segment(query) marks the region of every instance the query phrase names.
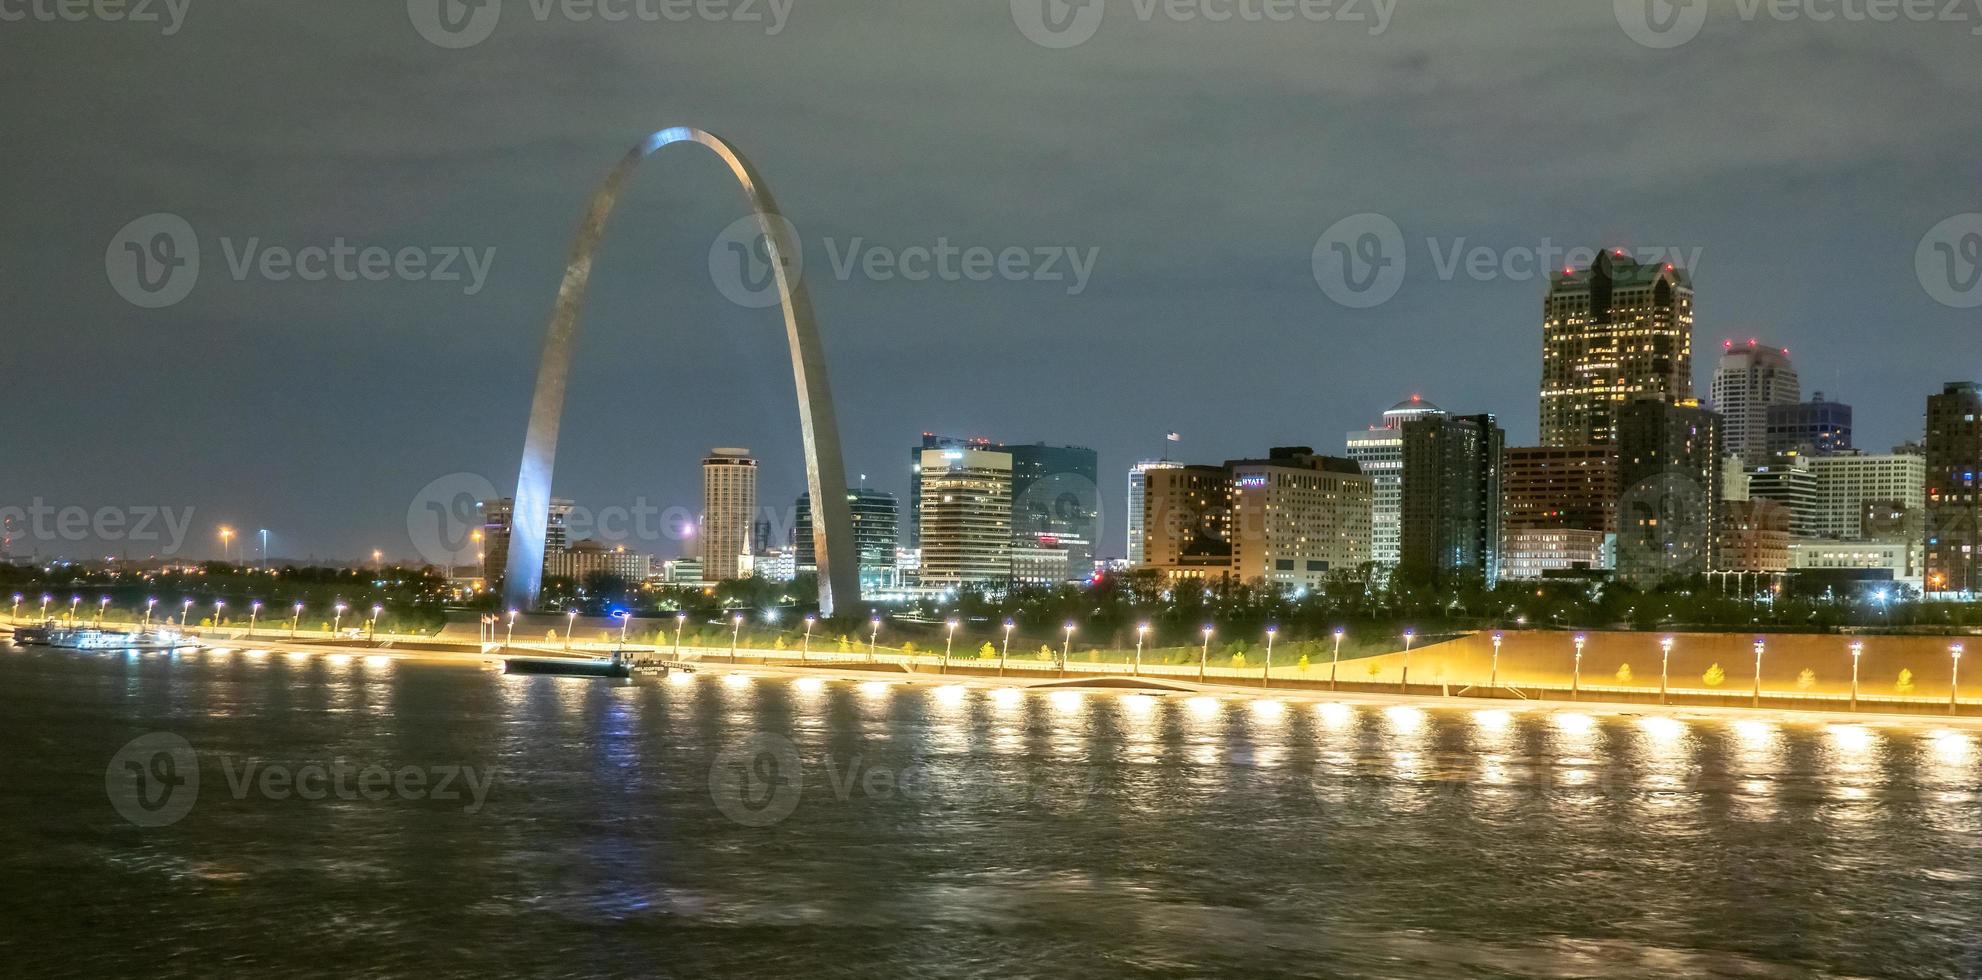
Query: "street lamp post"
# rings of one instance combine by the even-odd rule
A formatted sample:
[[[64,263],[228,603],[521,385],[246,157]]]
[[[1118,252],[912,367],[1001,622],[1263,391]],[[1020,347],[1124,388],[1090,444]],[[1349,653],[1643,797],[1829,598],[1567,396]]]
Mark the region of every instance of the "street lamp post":
[[[222,527],[220,530],[220,536],[223,542],[223,560],[232,563],[231,542],[235,532],[230,527]]]
[[[341,617],[348,607],[344,604],[340,602],[334,606],[334,615],[333,622],[332,639],[334,639],[340,634],[341,628]]]
[[[1951,646],[1951,685],[1949,705],[1949,714],[1954,715],[1957,711],[1957,703],[1959,672],[1959,664],[1963,651],[1963,644],[1957,643]]]
[[[1662,663],[1660,693],[1660,704],[1668,704],[1669,662],[1671,653],[1675,642],[1673,638],[1668,636],[1661,640],[1662,656]]]
[[[1144,623],[1137,627],[1137,645],[1134,664],[1132,670],[1132,676],[1139,676],[1140,670],[1140,665],[1145,639],[1150,629],[1150,624]]]
[[[292,640],[296,639],[299,628],[300,620],[300,615],[304,607],[304,603],[298,602],[293,605],[291,630],[290,631]]]
[[[146,610],[144,618],[144,624],[147,629],[153,617],[153,611],[158,600],[154,597],[147,599]]]
[[[1339,652],[1346,630],[1339,627],[1333,631],[1333,650],[1331,662],[1330,683],[1330,689],[1335,691],[1337,680],[1337,669],[1339,665]]]
[[[805,618],[805,628],[802,643],[801,657],[802,663],[809,660],[810,637],[816,623],[816,617],[808,614]]]
[[[1572,700],[1578,700],[1580,696],[1580,666],[1586,641],[1586,635],[1578,633],[1574,639],[1575,652],[1572,676]]]
[[[99,602],[98,626],[100,627],[104,625],[106,621],[107,607],[110,601],[110,597],[106,596],[101,596]]]
[[[1077,626],[1071,621],[1065,625],[1065,637],[1059,667],[1059,675],[1063,677],[1066,675],[1070,655],[1071,639]]]
[[[1758,637],[1753,644],[1755,655],[1755,668],[1753,684],[1752,701],[1752,706],[1759,707],[1761,671],[1762,658],[1765,650],[1765,641]]]
[[[868,660],[870,664],[876,662],[876,647],[881,621],[877,614],[871,620],[870,642],[868,654]]]
[[[1266,649],[1262,665],[1262,689],[1267,688],[1270,684],[1270,669],[1273,646],[1277,631],[1277,626],[1268,626],[1266,630]]]
[[[222,626],[222,613],[225,604],[224,600],[215,600],[214,606],[215,610],[214,625],[217,630]]]
[[[18,593],[12,594],[12,611],[10,617],[13,622],[18,622],[18,608],[22,600],[22,595]]]
[[[190,626],[190,608],[194,601],[188,597],[182,604],[182,613],[180,623],[182,627]]]
[[[1855,641],[1849,646],[1852,657],[1852,679],[1850,709],[1856,712],[1858,705],[1860,663],[1865,644],[1861,641]]]
[[[1208,652],[1209,644],[1215,628],[1208,624],[1203,629],[1203,645],[1201,649],[1199,678],[1200,684],[1206,680],[1206,670],[1208,662]]]
[[[676,617],[677,621],[677,629],[674,642],[674,655],[677,662],[681,660],[681,649],[683,628],[687,617],[685,612],[678,612]]]
[[[258,618],[259,610],[262,606],[261,601],[257,600],[251,603],[251,616],[248,636],[252,639],[255,631]]]
[[[508,611],[507,621],[506,638],[504,648],[509,649],[513,644],[513,634],[514,624],[518,616],[518,610],[512,609]]]
[[[615,652],[616,656],[624,654],[627,638],[627,633],[631,615],[630,611],[621,611],[615,614],[621,621],[621,628],[618,648]]]
[[[1004,677],[1008,662],[1010,643],[1015,624],[1013,620],[1007,619],[1004,624],[1004,634],[1000,657],[999,676]]]
[[[375,604],[371,609],[371,613],[368,639],[375,641],[377,633],[377,624],[382,610],[382,606]]]
[[[947,674],[947,667],[951,657],[955,633],[959,623],[957,619],[953,618],[947,621],[947,630],[945,651],[943,660],[939,673]]]
[[[735,664],[738,658],[738,640],[740,633],[740,628],[745,616],[741,614],[734,614],[733,620],[732,643],[730,653],[730,663]]]
[[[1490,663],[1490,673],[1489,696],[1493,695],[1498,690],[1497,677],[1497,665],[1504,638],[1502,632],[1494,632],[1491,638],[1493,651]]]
[[[1407,629],[1403,635],[1404,643],[1402,673],[1400,680],[1400,691],[1408,692],[1408,675],[1410,663],[1410,652],[1415,633],[1413,629]]]
[[[565,639],[564,648],[567,652],[571,650],[572,644],[572,637],[577,610],[567,610],[567,630]]]
[[[78,594],[77,596],[72,596],[72,600],[69,613],[69,626],[74,627],[76,623],[76,610],[81,598]]]
[[[47,621],[46,608],[51,600],[51,596],[47,594],[43,594],[40,599],[40,608],[39,619],[45,624]]]

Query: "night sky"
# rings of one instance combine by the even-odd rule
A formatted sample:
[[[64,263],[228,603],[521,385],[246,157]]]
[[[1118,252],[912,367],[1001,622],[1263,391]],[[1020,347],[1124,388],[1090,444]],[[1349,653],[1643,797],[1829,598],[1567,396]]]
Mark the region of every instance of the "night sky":
[[[1122,470],[1162,449],[1210,463],[1290,443],[1341,453],[1343,434],[1413,392],[1455,411],[1500,413],[1513,446],[1534,442],[1544,272],[1522,262],[1484,282],[1438,270],[1450,249],[1604,246],[1698,250],[1696,371],[1703,394],[1723,338],[1755,336],[1791,348],[1805,386],[1856,406],[1859,445],[1880,450],[1918,435],[1925,397],[1944,381],[1973,378],[1982,314],[1936,301],[1915,270],[1922,238],[1948,217],[1982,210],[1982,7],[1962,23],[1743,22],[1733,3],[1715,3],[1701,35],[1670,50],[1637,44],[1609,3],[1398,2],[1388,22],[1145,22],[1132,0],[1111,0],[1092,40],[1060,50],[1029,41],[1006,0],[796,3],[774,36],[766,0],[747,10],[759,22],[579,20],[510,0],[486,41],[452,50],[424,40],[403,0],[192,0],[174,34],[155,24],[0,20],[1,316],[7,342],[0,505],[194,507],[189,555],[217,552],[216,524],[271,528],[278,556],[412,555],[405,512],[430,480],[465,471],[512,489],[538,349],[575,227],[593,187],[625,150],[655,128],[698,125],[734,140],[760,167],[799,231],[836,390],[849,472],[901,493],[920,431],[1087,445],[1100,451],[1106,555],[1120,555]],[[718,161],[696,148],[672,148],[642,170],[623,202],[598,266],[566,418],[556,492],[591,506],[699,506],[699,456],[711,446],[750,446],[763,461],[762,502],[785,508],[804,480],[792,384],[778,312],[732,304],[711,282],[711,245],[746,210]],[[494,250],[484,289],[432,281],[236,281],[228,250],[332,244]],[[857,239],[869,245],[1098,249],[1091,282],[913,282],[837,276],[830,254]],[[111,285],[105,254],[127,222],[164,211],[196,229],[203,269],[185,300],[156,310],[128,304]],[[1316,285],[1316,239],[1339,220],[1372,211],[1402,229],[1407,272],[1394,299],[1364,310],[1338,305]],[[28,541],[14,552],[142,554],[158,546]]]

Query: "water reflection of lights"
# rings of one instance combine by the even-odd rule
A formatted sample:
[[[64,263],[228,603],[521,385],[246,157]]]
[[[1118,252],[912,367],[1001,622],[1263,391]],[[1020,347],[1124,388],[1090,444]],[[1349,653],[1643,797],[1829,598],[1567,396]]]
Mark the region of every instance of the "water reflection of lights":
[[[350,663],[352,659],[350,655],[338,653],[336,654],[329,654],[325,658],[330,664],[342,666]]]
[[[310,655],[308,653],[299,651],[291,651],[286,655],[289,660],[296,661],[300,661],[308,659]]]
[[[1638,725],[1654,742],[1667,746],[1680,740],[1687,733],[1687,725],[1683,722],[1673,718],[1662,716],[1649,716],[1638,719]]]
[[[967,692],[966,688],[960,685],[947,685],[933,689],[933,695],[938,704],[947,707],[955,707],[960,705],[964,702]]]
[[[1970,736],[1964,732],[1942,729],[1928,733],[1935,759],[1942,764],[1957,766],[1969,764],[1973,755],[1973,742]]]
[[[1399,734],[1410,734],[1418,732],[1423,726],[1426,716],[1424,710],[1411,706],[1397,705],[1385,709],[1385,716],[1392,729]]]
[[[1069,690],[1055,690],[1049,696],[1049,702],[1056,710],[1067,713],[1078,711],[1082,705],[1084,698],[1080,692]]]
[[[669,683],[675,686],[683,686],[695,684],[696,676],[691,672],[676,670],[670,670],[666,676]]]
[[[369,667],[378,668],[391,666],[394,661],[390,656],[376,655],[366,657],[365,664]]]
[[[1504,732],[1512,723],[1512,714],[1504,710],[1490,709],[1475,711],[1473,715],[1474,722],[1484,731],[1495,733]]]
[[[824,689],[825,684],[823,679],[816,677],[801,677],[794,680],[794,685],[798,691],[808,694],[817,694]]]
[[[1133,719],[1140,720],[1146,719],[1153,714],[1156,703],[1155,698],[1145,694],[1131,693],[1122,696],[1121,703],[1125,714]]]
[[[1260,699],[1251,702],[1251,711],[1255,719],[1264,722],[1277,722],[1285,716],[1286,705],[1281,701],[1269,699]]]
[[[1220,709],[1218,699],[1208,696],[1191,697],[1187,702],[1187,708],[1194,719],[1207,720],[1217,717]]]
[[[875,681],[862,682],[858,687],[860,693],[870,698],[887,696],[892,685],[885,682]]]
[[[996,688],[990,692],[990,697],[994,705],[1001,708],[1010,708],[1019,704],[1023,698],[1023,692],[1016,688],[1008,687]]]
[[[1871,730],[1857,725],[1844,725],[1835,724],[1827,726],[1827,731],[1835,747],[1839,750],[1848,754],[1861,754],[1869,751],[1874,744],[1875,736]]]
[[[259,659],[267,656],[271,652],[266,649],[252,649],[245,651],[249,657]]]
[[[731,688],[742,688],[750,686],[754,679],[749,675],[737,673],[725,674],[723,681],[724,685]]]
[[[1773,741],[1777,733],[1776,727],[1769,723],[1751,719],[1744,719],[1734,722],[1733,729],[1742,743],[1749,748],[1764,748]]]
[[[1552,723],[1564,733],[1574,735],[1587,735],[1594,729],[1595,721],[1590,715],[1573,712],[1558,712],[1552,716]]]
[[[1338,703],[1323,703],[1317,705],[1317,712],[1324,726],[1332,730],[1342,730],[1347,728],[1353,723],[1355,716],[1354,710],[1346,705]]]

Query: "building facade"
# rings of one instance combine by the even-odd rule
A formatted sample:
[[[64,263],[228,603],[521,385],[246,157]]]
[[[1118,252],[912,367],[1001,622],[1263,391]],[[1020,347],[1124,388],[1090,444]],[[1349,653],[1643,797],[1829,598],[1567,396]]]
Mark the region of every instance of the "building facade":
[[[1616,416],[1620,404],[1646,394],[1674,402],[1692,397],[1693,291],[1685,271],[1666,264],[1640,263],[1622,253],[1599,253],[1589,268],[1553,274],[1544,306],[1542,379],[1540,394],[1541,444],[1548,446],[1610,445],[1616,442]]]
[[[1147,483],[1146,474],[1152,470],[1176,468],[1183,465],[1166,459],[1145,459],[1137,462],[1128,472],[1125,517],[1126,532],[1125,555],[1130,568],[1141,566],[1145,562],[1143,513]]]
[[[703,510],[697,537],[704,580],[713,582],[748,577],[754,551],[754,524],[757,514],[757,462],[745,448],[714,448],[703,460]]]
[[[1221,579],[1232,573],[1232,514],[1234,489],[1231,472],[1223,467],[1200,465],[1171,465],[1147,471],[1147,487],[1142,499],[1143,511],[1138,522],[1145,535],[1140,550],[1145,557],[1141,566],[1170,579]]]
[[[1442,409],[1419,396],[1414,395],[1384,412],[1379,424],[1348,433],[1346,438],[1347,456],[1358,463],[1373,484],[1371,561],[1382,567],[1394,567],[1400,560],[1400,523],[1402,492],[1403,427],[1406,422],[1423,416],[1445,414]]]
[[[917,465],[920,519],[918,582],[923,588],[1005,588],[1012,578],[1012,454],[981,448],[936,448],[923,451]]]
[[[1795,405],[1801,401],[1800,381],[1785,349],[1764,345],[1752,339],[1742,346],[1727,340],[1711,386],[1712,407],[1723,417],[1723,437],[1728,452],[1741,457],[1745,466],[1752,468],[1768,462],[1768,434],[1771,407]]]
[[[1674,577],[1704,574],[1713,568],[1723,505],[1721,482],[1723,470],[1719,415],[1695,404],[1673,404],[1649,398],[1625,403],[1618,415],[1618,474],[1620,493],[1617,514],[1616,566],[1619,579],[1644,588]]]
[[[1918,516],[1925,505],[1926,459],[1911,453],[1869,454],[1850,452],[1840,455],[1809,458],[1809,467],[1815,476],[1817,497],[1814,536],[1843,540],[1868,539],[1872,536],[1863,519],[1868,504],[1880,503],[1894,504]]]
[[[1100,520],[1097,453],[1090,448],[1033,444],[1000,446],[1012,456],[1013,530],[1015,547],[1065,552],[1063,581],[1084,582],[1092,578]]]
[[[899,500],[893,493],[863,487],[850,489],[846,493],[852,515],[852,524],[863,590],[886,587],[895,581],[894,566],[899,540]],[[809,491],[800,494],[795,504],[793,553],[795,572],[816,572],[817,565]]]
[[[652,573],[651,557],[629,552],[622,546],[610,548],[600,542],[588,539],[575,542],[568,548],[546,552],[545,577],[564,577],[582,586],[588,577],[601,574],[614,576],[636,586],[646,581]]]
[[[1818,479],[1810,464],[1810,459],[1799,456],[1783,456],[1748,471],[1748,496],[1751,501],[1771,501],[1783,508],[1788,532],[1796,538],[1809,538],[1818,536],[1821,518]]]
[[[500,592],[507,564],[513,514],[513,499],[504,497],[498,500],[478,502],[482,522],[479,531],[482,577],[488,590]],[[546,527],[546,568],[549,564],[549,556],[569,548],[569,517],[575,506],[572,500],[552,497],[549,505]]]
[[[1977,479],[1982,464],[1982,387],[1973,382],[1947,383],[1941,393],[1927,398],[1925,460],[1925,588],[1928,593],[1971,595],[1982,585],[1982,568],[1977,567],[1982,539],[1982,500],[1978,500]]]
[[[1502,520],[1501,481],[1504,434],[1492,415],[1422,416],[1404,423],[1400,519],[1400,567],[1441,575],[1452,574],[1478,575],[1489,585],[1498,580]]]
[[[1791,548],[1796,539],[1791,527],[1793,516],[1790,509],[1771,499],[1757,498],[1749,500],[1727,503],[1723,512],[1716,571],[1743,573],[1776,573],[1791,568]]]
[[[1616,530],[1616,505],[1619,493],[1616,455],[1613,447],[1512,447],[1504,450],[1501,480],[1503,524],[1500,575],[1502,579],[1540,579],[1553,572],[1608,569]]]
[[[1852,409],[1849,405],[1825,400],[1822,392],[1817,392],[1811,401],[1768,406],[1767,412],[1766,454],[1771,458],[1786,455],[1825,457],[1852,450]]]
[[[1372,482],[1351,459],[1316,455],[1308,447],[1278,447],[1265,458],[1227,461],[1232,483],[1232,570],[1238,581],[1297,587],[1319,587],[1334,573],[1357,573],[1369,559]]]

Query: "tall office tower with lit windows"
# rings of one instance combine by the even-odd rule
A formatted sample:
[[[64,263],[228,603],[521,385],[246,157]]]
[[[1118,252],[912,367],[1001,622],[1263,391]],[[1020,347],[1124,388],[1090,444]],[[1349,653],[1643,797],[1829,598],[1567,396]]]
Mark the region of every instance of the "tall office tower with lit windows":
[[[1444,410],[1416,394],[1385,411],[1379,423],[1366,429],[1348,432],[1346,439],[1346,456],[1359,464],[1363,472],[1372,478],[1371,561],[1383,567],[1395,566],[1399,562],[1403,456],[1403,426],[1410,420],[1429,415],[1444,415]]]
[[[1925,582],[1928,593],[1972,594],[1982,583],[1982,498],[1978,498],[1977,479],[1982,470],[1982,387],[1973,382],[1946,383],[1942,393],[1928,397],[1926,419],[1926,537]]]
[[[1400,566],[1441,577],[1450,575],[1477,576],[1489,586],[1498,580],[1501,542],[1504,433],[1491,414],[1454,416],[1442,415],[1418,417],[1404,424],[1400,524]]]
[[[1012,453],[972,447],[924,449],[917,464],[920,550],[919,581],[923,587],[1006,587],[1012,579]]]
[[[1610,445],[1616,442],[1616,416],[1620,405],[1633,398],[1650,396],[1672,403],[1692,397],[1693,291],[1686,271],[1668,264],[1640,263],[1621,251],[1600,253],[1587,269],[1570,269],[1553,275],[1544,308],[1542,377],[1540,394],[1541,444],[1553,447]]]
[[[1146,460],[1138,461],[1129,471],[1127,485],[1127,503],[1125,511],[1125,520],[1127,531],[1125,556],[1130,567],[1138,567],[1146,563],[1144,505],[1148,484],[1147,474],[1153,470],[1179,468],[1182,464],[1168,460]]]
[[[748,577],[753,549],[753,530],[757,507],[757,462],[745,448],[715,448],[703,460],[703,510],[699,539],[703,580],[712,582]]]
[[[1754,468],[1769,463],[1770,409],[1779,406],[1796,406],[1801,400],[1800,381],[1786,350],[1750,340],[1743,346],[1727,340],[1711,386],[1712,409],[1723,417],[1725,451],[1740,457],[1746,467]]]

